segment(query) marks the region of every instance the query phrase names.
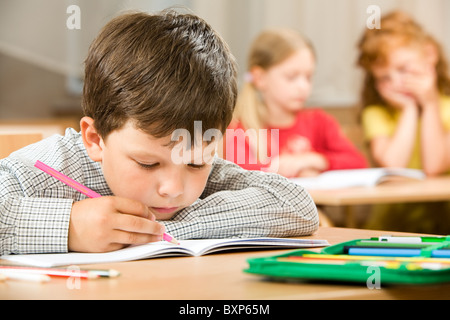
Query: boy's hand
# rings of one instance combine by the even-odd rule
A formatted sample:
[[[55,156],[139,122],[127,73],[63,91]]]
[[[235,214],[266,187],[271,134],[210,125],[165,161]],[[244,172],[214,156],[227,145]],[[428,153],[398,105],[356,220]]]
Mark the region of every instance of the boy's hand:
[[[127,245],[138,244],[144,244],[149,242],[160,241],[165,230],[164,226],[155,221],[155,217],[145,205],[137,201],[129,199],[117,197],[102,197],[100,198],[88,199],[73,203],[69,228],[69,239],[68,241],[69,251],[88,252],[106,252],[121,249]]]

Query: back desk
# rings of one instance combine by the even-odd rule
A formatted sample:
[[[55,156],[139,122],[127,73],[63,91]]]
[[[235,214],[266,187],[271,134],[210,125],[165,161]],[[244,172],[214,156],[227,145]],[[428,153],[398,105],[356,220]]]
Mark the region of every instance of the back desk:
[[[429,177],[424,180],[394,180],[383,183],[374,187],[356,187],[331,190],[309,190],[310,194],[318,206],[340,206],[344,208],[347,216],[346,227],[354,227],[355,223],[353,215],[353,207],[357,205],[368,205],[392,203],[429,202],[442,201],[450,201],[450,175],[436,177]]]

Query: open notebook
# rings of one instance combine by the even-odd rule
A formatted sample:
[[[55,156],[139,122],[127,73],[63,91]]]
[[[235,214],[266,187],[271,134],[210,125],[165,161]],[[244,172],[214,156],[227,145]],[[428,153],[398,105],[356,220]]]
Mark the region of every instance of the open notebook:
[[[371,187],[388,180],[393,179],[407,179],[422,180],[426,177],[423,171],[417,169],[401,168],[369,168],[365,169],[352,169],[327,171],[316,177],[308,178],[293,178],[292,181],[310,190],[317,190],[336,189],[354,187]]]
[[[138,246],[133,246],[112,252],[102,253],[76,253],[54,254],[5,255],[0,258],[21,264],[41,267],[47,267],[101,263],[107,263],[136,260],[168,256],[199,256],[215,252],[242,249],[297,248],[305,248],[329,246],[329,244],[326,240],[308,239],[274,238],[247,238],[243,239],[210,239],[188,240],[180,240],[180,245],[176,245],[165,242],[150,243]]]

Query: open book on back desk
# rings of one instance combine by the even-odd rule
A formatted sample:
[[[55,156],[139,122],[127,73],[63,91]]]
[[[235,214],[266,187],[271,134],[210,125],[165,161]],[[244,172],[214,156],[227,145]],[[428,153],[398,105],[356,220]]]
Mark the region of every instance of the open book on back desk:
[[[88,264],[118,262],[170,256],[199,256],[215,252],[242,249],[308,248],[328,246],[330,244],[326,240],[308,239],[276,238],[269,238],[251,238],[217,239],[180,240],[180,245],[176,245],[161,241],[159,242],[125,248],[120,250],[104,253],[74,253],[40,254],[10,255],[5,255],[0,257],[2,259],[21,264],[39,267],[49,267]]]
[[[316,177],[309,178],[295,178],[290,180],[310,190],[317,190],[336,189],[352,187],[370,187],[393,178],[398,178],[422,180],[426,177],[423,171],[417,169],[399,168],[370,168],[366,169],[358,169],[336,170],[327,171]]]

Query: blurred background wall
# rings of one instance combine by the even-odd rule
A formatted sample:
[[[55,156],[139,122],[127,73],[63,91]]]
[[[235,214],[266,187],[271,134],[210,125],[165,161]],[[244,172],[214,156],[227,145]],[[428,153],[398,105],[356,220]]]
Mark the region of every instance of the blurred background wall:
[[[406,10],[420,22],[445,46],[449,60],[450,40],[450,1],[446,0],[177,0],[0,0],[0,120],[11,119],[37,119],[80,116],[80,97],[83,75],[83,62],[90,43],[101,27],[120,12],[134,9],[148,11],[156,11],[172,6],[186,7],[206,20],[220,33],[229,44],[238,61],[241,80],[246,70],[246,57],[250,42],[262,29],[275,26],[287,26],[297,29],[311,39],[317,51],[318,61],[314,91],[308,104],[329,109],[354,108],[358,103],[361,75],[355,64],[357,54],[356,45],[370,15],[366,9],[371,5],[378,5],[383,14],[395,9]],[[71,14],[66,12],[69,5],[76,5],[80,8],[81,28],[72,30],[67,28],[66,23]]]

